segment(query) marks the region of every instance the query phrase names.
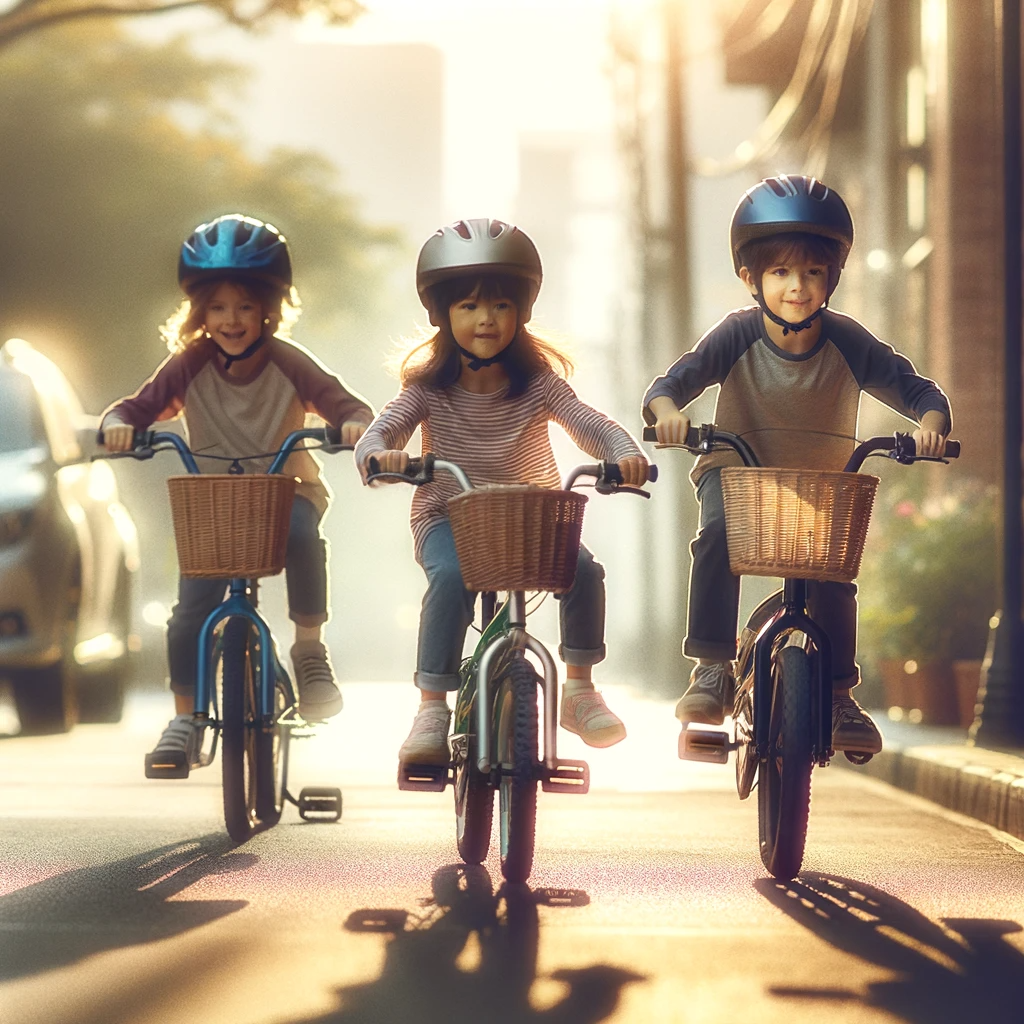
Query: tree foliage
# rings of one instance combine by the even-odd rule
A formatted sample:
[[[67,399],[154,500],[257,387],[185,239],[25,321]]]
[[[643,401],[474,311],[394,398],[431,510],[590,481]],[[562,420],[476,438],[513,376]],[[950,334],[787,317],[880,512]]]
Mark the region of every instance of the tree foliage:
[[[276,16],[294,18],[315,14],[328,25],[349,24],[365,9],[355,0],[18,0],[0,16],[0,49],[26,35],[48,27],[97,18],[132,17],[198,7],[203,7],[216,11],[231,23],[245,27],[255,27]]]
[[[365,226],[338,187],[336,169],[318,154],[279,149],[262,161],[251,158],[223,106],[225,91],[242,89],[245,78],[237,68],[196,57],[182,40],[153,46],[134,41],[112,22],[95,22],[41,32],[0,53],[0,183],[0,329],[5,337],[20,332],[46,347],[46,338],[56,339],[54,355],[67,357],[92,405],[132,389],[162,354],[156,328],[178,302],[176,263],[180,242],[197,224],[225,212],[240,211],[271,221],[289,236],[300,294],[321,322],[368,310],[381,252],[392,240],[388,233]]]

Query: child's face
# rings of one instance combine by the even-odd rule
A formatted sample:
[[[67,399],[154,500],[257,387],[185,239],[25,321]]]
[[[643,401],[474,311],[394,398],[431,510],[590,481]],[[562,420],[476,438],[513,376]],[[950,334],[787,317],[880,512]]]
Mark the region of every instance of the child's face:
[[[500,297],[485,298],[480,296],[478,287],[472,294],[451,304],[449,314],[452,333],[457,343],[463,348],[481,358],[489,358],[496,355],[509,345],[515,336],[518,324],[517,307],[511,299]]]
[[[769,266],[762,275],[761,291],[767,306],[775,315],[790,323],[797,323],[814,315],[827,299],[828,265],[804,259],[794,259],[784,264]],[[753,279],[746,267],[742,267],[741,275],[751,294],[756,295]]]
[[[230,355],[237,355],[243,352],[259,338],[263,327],[263,314],[261,305],[235,284],[224,282],[215,291],[206,306],[204,327],[215,342]]]

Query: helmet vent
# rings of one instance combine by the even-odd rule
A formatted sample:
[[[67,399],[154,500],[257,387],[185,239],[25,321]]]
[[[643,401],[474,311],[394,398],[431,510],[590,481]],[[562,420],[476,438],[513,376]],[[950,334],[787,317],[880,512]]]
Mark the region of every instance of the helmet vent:
[[[489,226],[489,234],[491,238],[496,238],[500,236],[504,230],[506,226],[504,222],[497,220],[491,220]]]
[[[206,234],[206,239],[211,246],[216,246],[219,232],[219,224],[214,224],[208,231]]]
[[[471,239],[472,235],[468,224],[463,219],[452,226],[459,236],[467,240]]]
[[[765,182],[778,197],[783,198],[790,192],[778,178],[773,177],[766,179]]]
[[[808,196],[817,201],[824,201],[828,195],[828,188],[816,179],[811,179],[808,191]]]

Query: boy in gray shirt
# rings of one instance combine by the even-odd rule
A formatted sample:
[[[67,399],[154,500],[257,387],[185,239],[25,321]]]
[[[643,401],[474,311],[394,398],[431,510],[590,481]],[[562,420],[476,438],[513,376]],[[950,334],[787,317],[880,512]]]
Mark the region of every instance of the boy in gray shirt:
[[[940,456],[951,425],[949,401],[937,384],[917,374],[911,363],[852,318],[827,308],[853,242],[853,223],[842,197],[815,179],[795,174],[762,180],[743,195],[733,215],[730,238],[734,269],[758,304],[729,313],[647,389],[642,412],[662,443],[682,442],[691,423],[683,409],[713,383],[721,386],[713,420],[719,428],[744,436],[763,466],[842,470],[854,446],[861,392],[866,392],[918,424],[913,434],[919,455]],[[682,653],[698,661],[675,713],[683,723],[721,724],[733,704],[739,581],[729,568],[720,474],[722,466],[740,464],[733,451],[700,456],[691,474],[701,506],[699,531],[693,542],[687,632]],[[833,740],[836,750],[876,754],[883,746],[877,728],[849,691],[860,680],[855,658],[857,610],[855,584],[809,580],[808,609],[833,640]]]

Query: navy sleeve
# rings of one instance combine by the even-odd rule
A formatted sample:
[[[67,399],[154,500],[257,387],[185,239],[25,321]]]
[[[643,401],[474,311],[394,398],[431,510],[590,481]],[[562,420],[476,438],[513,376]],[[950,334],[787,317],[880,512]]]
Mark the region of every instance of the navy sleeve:
[[[938,411],[945,417],[944,435],[948,435],[952,427],[950,406],[947,396],[935,382],[918,374],[910,360],[876,337],[854,318],[829,311],[825,325],[829,338],[843,356],[862,390],[902,415],[919,423],[927,411]]]
[[[695,399],[708,387],[723,382],[739,358],[760,337],[760,309],[754,307],[731,312],[707,332],[690,351],[681,356],[663,375],[656,378],[647,390],[642,403],[642,413],[646,424],[653,424],[656,418],[649,409],[650,402],[657,397],[664,396],[671,398],[679,410]]]

